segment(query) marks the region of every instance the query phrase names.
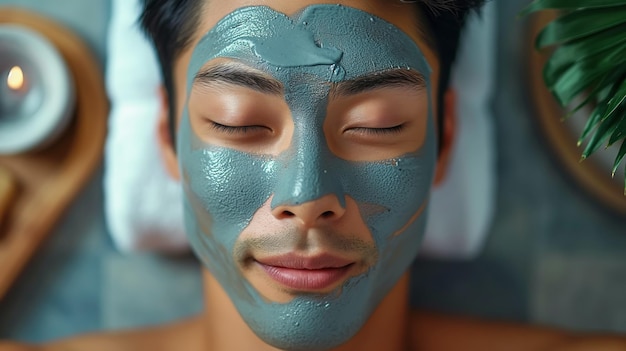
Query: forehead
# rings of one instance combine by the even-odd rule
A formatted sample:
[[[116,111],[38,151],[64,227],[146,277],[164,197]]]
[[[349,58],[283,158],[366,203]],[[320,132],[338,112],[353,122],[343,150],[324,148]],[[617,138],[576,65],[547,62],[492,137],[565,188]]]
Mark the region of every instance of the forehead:
[[[413,69],[427,76],[430,72],[430,68],[416,43],[406,34],[396,26],[370,13],[359,9],[338,5],[312,5],[304,8],[298,13],[288,16],[266,6],[251,6],[238,9],[224,17],[200,40],[192,56],[188,72],[188,82],[193,81],[194,76],[207,61],[216,58],[233,58],[268,71],[277,71],[283,68],[304,68],[303,73],[311,74],[328,81],[336,82],[357,77],[368,73],[392,69]]]
[[[436,54],[432,47],[428,46],[420,28],[426,27],[420,21],[419,7],[414,3],[405,3],[398,0],[202,0],[204,4],[200,10],[199,21],[196,26],[190,42],[175,60],[173,69],[174,79],[174,92],[178,111],[176,115],[180,118],[184,102],[188,93],[188,82],[187,78],[191,57],[199,42],[220,20],[237,9],[248,6],[261,5],[268,6],[277,11],[290,16],[295,14],[307,6],[318,4],[340,4],[362,10],[381,18],[397,27],[411,38],[418,46],[432,70],[431,75],[432,91],[436,92],[439,73],[439,62]]]
[[[223,17],[239,8],[250,6],[266,6],[270,7],[278,12],[291,16],[299,12],[304,8],[311,5],[322,4],[340,4],[346,6],[360,9],[393,23],[408,33],[420,33],[419,26],[416,19],[416,15],[418,11],[418,7],[415,3],[405,2],[401,0],[200,0],[204,2],[201,22],[198,28],[202,35],[210,30]]]
[[[419,6],[414,2],[398,0],[200,0],[204,2],[200,10],[199,21],[189,44],[179,57],[178,63],[186,65],[186,61],[190,58],[192,52],[199,40],[219,22],[223,17],[240,8],[250,6],[267,6],[281,13],[291,16],[299,12],[307,6],[318,4],[339,4],[365,11],[392,23],[409,36],[422,50],[436,72],[438,64],[435,53],[427,44],[426,35],[428,31],[426,23],[421,23],[422,17]]]

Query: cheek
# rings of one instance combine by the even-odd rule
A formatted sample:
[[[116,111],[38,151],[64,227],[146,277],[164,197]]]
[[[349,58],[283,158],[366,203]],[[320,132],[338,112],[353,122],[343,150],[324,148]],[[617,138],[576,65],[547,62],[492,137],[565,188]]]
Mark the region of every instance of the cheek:
[[[255,295],[243,279],[233,256],[236,241],[255,213],[269,197],[270,181],[267,170],[272,168],[271,161],[255,159],[248,155],[221,148],[198,149],[194,150],[190,144],[195,143],[179,134],[179,150],[183,175],[186,232],[193,250],[203,263],[217,278],[233,298],[254,303]],[[189,129],[187,123],[183,120],[180,130]]]
[[[249,154],[226,148],[206,145],[191,131],[189,120],[186,116],[180,126],[178,137],[178,150],[181,169],[183,170],[184,182],[190,193],[197,197],[203,209],[213,218],[212,231],[220,241],[226,245],[228,250],[232,250],[236,238],[247,225],[254,214],[270,196],[274,170],[274,161],[270,158],[255,157]]]
[[[399,233],[410,223],[414,220],[416,213],[420,212],[428,200],[434,165],[434,158],[429,151],[426,155],[414,156],[405,156],[377,163],[366,163],[356,167],[357,173],[349,184],[347,192],[354,195],[358,202],[364,206],[362,211],[371,213],[367,215],[367,223],[373,234],[378,247],[384,247],[390,238]]]
[[[214,219],[216,229],[220,232],[224,232],[227,227],[234,227],[239,233],[248,223],[256,211],[269,198],[273,172],[266,172],[271,165],[249,155],[226,149],[216,150],[198,150],[193,152],[187,162],[184,162],[183,167],[188,176],[188,185]]]

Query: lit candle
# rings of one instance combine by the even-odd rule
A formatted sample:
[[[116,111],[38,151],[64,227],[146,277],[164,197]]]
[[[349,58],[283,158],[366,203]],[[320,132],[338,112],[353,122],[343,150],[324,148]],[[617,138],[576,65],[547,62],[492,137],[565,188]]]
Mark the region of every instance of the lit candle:
[[[26,112],[30,113],[34,113],[37,106],[34,106],[33,102],[28,103],[28,90],[26,86],[25,78],[23,69],[18,65],[13,66],[0,77],[7,77],[4,79],[0,80],[0,84],[4,85],[0,89],[1,94],[0,99],[0,117],[4,119],[5,125],[8,118],[15,118],[17,116]],[[24,111],[25,108],[31,111]]]
[[[13,91],[17,91],[21,90],[24,85],[24,76],[23,71],[20,66],[13,66],[9,71],[7,79],[7,86]]]
[[[40,34],[27,28],[13,25],[0,25],[0,154],[14,154],[41,148],[47,146],[57,138],[67,125],[72,116],[75,102],[73,80],[63,59],[54,46]]]

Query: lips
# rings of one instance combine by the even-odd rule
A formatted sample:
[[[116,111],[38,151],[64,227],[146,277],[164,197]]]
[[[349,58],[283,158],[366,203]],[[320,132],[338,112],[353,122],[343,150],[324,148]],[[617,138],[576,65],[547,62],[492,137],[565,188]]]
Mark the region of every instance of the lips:
[[[329,255],[321,255],[309,258],[290,254],[288,255],[266,258],[256,260],[260,267],[275,281],[288,288],[301,291],[319,291],[331,288],[338,282],[344,279],[355,263],[349,260]]]

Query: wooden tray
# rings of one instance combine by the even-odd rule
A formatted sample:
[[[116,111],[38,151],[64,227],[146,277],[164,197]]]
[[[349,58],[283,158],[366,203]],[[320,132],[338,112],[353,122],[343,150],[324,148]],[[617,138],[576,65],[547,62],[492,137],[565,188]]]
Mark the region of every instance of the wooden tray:
[[[0,167],[8,170],[16,185],[16,192],[9,205],[9,209],[0,223],[0,300],[39,246],[50,232],[64,211],[101,162],[106,131],[106,121],[108,113],[108,101],[105,93],[101,68],[81,39],[69,30],[46,18],[21,9],[0,6],[0,24],[11,24],[22,25],[36,31],[48,39],[63,56],[73,76],[77,94],[74,117],[70,126],[56,142],[44,150],[11,156],[0,155]]]

